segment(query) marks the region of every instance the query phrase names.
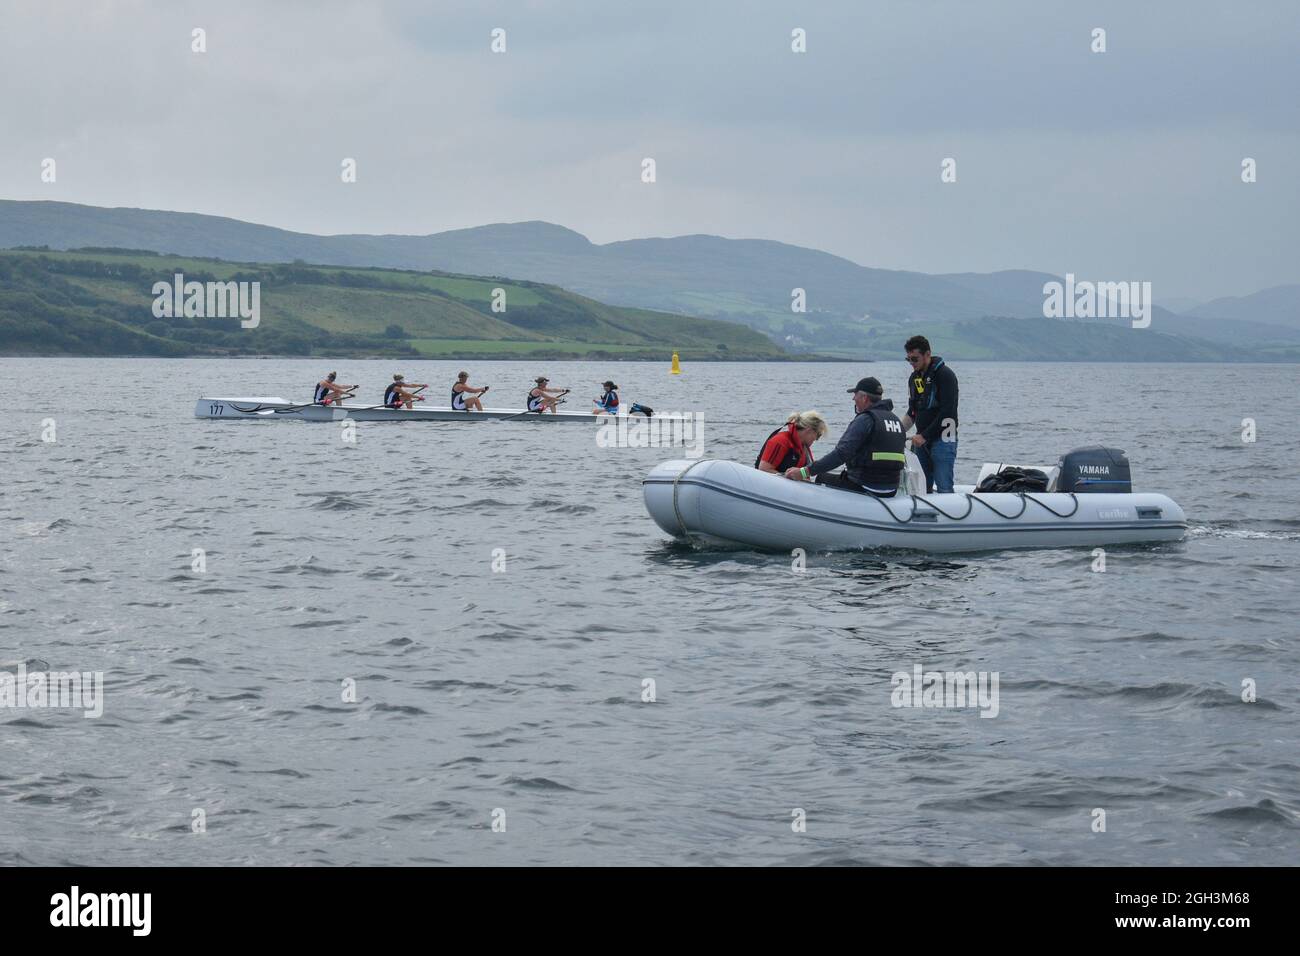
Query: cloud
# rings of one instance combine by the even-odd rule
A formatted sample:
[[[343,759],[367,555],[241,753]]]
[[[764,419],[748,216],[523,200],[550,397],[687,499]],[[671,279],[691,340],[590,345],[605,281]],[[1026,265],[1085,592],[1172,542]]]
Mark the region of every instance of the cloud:
[[[1294,280],[1300,196],[1288,170],[1299,145],[1297,6],[1285,2],[1233,5],[1033,2],[675,2],[640,5],[594,2],[138,3],[20,3],[8,10],[0,44],[0,80],[9,93],[0,109],[0,195],[193,210],[317,232],[430,232],[496,221],[551,219],[599,240],[702,232],[776,239],[823,248],[869,265],[939,271],[1027,268],[1154,280],[1164,295],[1211,296]],[[1260,183],[1244,187],[1235,172],[1247,154],[1261,161]],[[48,155],[59,161],[59,183],[41,184],[38,163]],[[1093,55],[1087,46],[1094,26],[1107,29],[1109,52]],[[939,162],[958,159],[959,183],[939,185]],[[659,182],[641,184],[639,162],[648,155],[658,162]],[[807,29],[808,54],[790,53],[790,30]],[[507,30],[508,53],[489,52],[492,28]],[[344,157],[358,161],[357,184],[339,182]],[[191,53],[190,31],[207,30],[208,53]]]

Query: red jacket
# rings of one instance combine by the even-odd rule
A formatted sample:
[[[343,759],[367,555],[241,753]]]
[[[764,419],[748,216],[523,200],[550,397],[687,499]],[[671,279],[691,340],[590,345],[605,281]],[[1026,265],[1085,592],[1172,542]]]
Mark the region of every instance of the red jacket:
[[[789,423],[769,436],[756,462],[755,467],[762,461],[766,461],[774,467],[779,474],[791,467],[804,467],[813,460],[809,449],[801,443],[794,423]]]

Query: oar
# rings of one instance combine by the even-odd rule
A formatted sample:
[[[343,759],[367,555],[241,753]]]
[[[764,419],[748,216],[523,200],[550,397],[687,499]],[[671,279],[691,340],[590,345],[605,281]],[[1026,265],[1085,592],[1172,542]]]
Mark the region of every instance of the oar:
[[[498,421],[508,421],[528,415],[534,415],[545,414],[545,409],[536,411],[526,410],[524,412],[498,419]],[[555,403],[555,407],[567,403],[563,400],[560,400]]]

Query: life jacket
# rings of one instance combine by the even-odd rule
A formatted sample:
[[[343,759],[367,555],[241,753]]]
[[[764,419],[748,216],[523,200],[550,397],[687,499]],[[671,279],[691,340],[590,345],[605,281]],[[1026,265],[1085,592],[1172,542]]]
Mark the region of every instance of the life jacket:
[[[933,356],[929,367],[926,371],[911,374],[911,383],[912,396],[916,398],[916,409],[921,410],[933,410],[937,404],[937,390],[933,383],[934,374],[946,364],[941,357]]]
[[[889,410],[874,406],[861,413],[872,415],[874,422],[869,444],[858,460],[864,462],[854,468],[852,477],[866,487],[879,489],[896,488],[905,465],[906,435],[900,419]]]
[[[399,391],[400,385],[395,382],[388,386],[384,394],[384,405],[388,407],[396,407],[401,405],[404,401]]]
[[[465,393],[462,391],[458,392],[453,384],[451,394],[451,406],[453,410],[466,410],[465,399]],[[459,382],[455,384],[461,384]]]
[[[597,404],[603,409],[612,414],[617,414],[620,402],[616,389],[604,393]]]
[[[777,473],[782,474],[791,467],[802,467],[813,463],[814,459],[811,448],[805,445],[801,445],[798,451],[791,447],[783,459],[776,467]],[[795,445],[798,441],[793,434],[796,429],[793,423],[787,423],[772,432],[763,443],[754,465],[757,469],[763,458],[763,453],[772,439],[785,431],[790,432],[791,446]]]

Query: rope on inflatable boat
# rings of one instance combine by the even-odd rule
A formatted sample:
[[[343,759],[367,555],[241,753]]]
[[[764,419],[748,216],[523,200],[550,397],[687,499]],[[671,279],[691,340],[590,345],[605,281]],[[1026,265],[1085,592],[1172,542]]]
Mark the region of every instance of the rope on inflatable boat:
[[[954,522],[968,518],[973,510],[973,504],[976,500],[994,513],[1007,520],[1019,519],[1026,511],[1028,502],[1032,501],[1059,518],[1070,518],[1079,511],[1079,501],[1076,493],[1068,493],[1073,502],[1073,509],[1067,513],[1059,512],[1047,503],[1026,492],[1022,492],[1017,494],[1021,501],[1021,508],[1016,514],[1005,514],[984,499],[969,493],[965,495],[968,505],[967,512],[960,516],[956,516],[949,514],[923,495],[913,495],[913,512],[905,519],[898,519],[887,506],[885,510],[899,523],[909,523],[916,514],[916,501],[920,500],[935,511]]]
[[[675,516],[677,520],[679,527],[687,541],[691,541],[691,532],[686,526],[678,505],[678,485],[680,481],[692,468],[701,463],[705,459],[701,459],[691,463],[676,476],[673,481],[672,502]]]
[[[958,521],[963,520],[970,515],[973,509],[972,496],[967,493],[967,512],[960,516],[954,516],[949,514],[922,495],[913,495],[914,502],[913,515],[915,515],[915,501],[919,500],[923,502],[935,511],[947,518],[951,520]]]
[[[987,501],[969,494],[966,496],[974,501],[977,501],[1002,518],[1009,520],[1013,520],[1017,519],[1023,515],[1027,507],[1026,496],[1022,493],[1018,495],[1021,501],[1021,506],[1020,511],[1013,515],[1006,514],[997,509]]]
[[[1034,497],[1028,493],[1024,493],[1023,497],[1033,501],[1043,507],[1050,512],[1060,518],[1068,518],[1076,514],[1079,509],[1079,501],[1076,493],[1068,493],[1073,501],[1074,507],[1072,511],[1066,514],[1058,512],[1046,503]]]

